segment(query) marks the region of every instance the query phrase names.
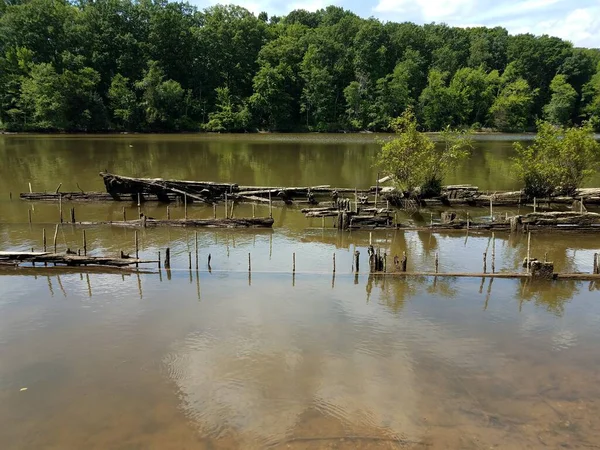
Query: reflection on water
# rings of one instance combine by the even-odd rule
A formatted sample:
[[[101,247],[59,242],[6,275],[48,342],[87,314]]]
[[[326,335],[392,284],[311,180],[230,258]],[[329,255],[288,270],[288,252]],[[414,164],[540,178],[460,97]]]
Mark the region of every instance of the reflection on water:
[[[0,367],[0,438],[5,448],[394,448],[401,444],[409,448],[528,448],[569,446],[577,449],[599,441],[597,345],[600,316],[595,293],[576,283],[577,294],[558,311],[541,298],[531,302],[517,294],[535,286],[524,287],[517,281],[497,279],[480,293],[479,280],[399,279],[360,275],[356,286],[352,274],[338,274],[332,290],[329,276],[300,275],[293,289],[286,274],[254,274],[250,288],[244,275],[199,273],[200,297],[184,271],[173,271],[171,282],[155,274],[141,275],[144,295],[139,298],[137,276],[89,274],[93,295],[89,297],[86,275],[64,273],[59,276],[28,278],[28,293],[12,287],[26,277],[10,277],[0,285],[0,340],[3,355]]]

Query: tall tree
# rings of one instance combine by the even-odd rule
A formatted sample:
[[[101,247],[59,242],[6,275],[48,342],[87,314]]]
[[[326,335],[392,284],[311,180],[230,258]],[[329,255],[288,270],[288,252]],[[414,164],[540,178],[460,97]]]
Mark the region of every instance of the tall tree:
[[[518,78],[514,81],[504,81],[504,85],[498,96],[495,100],[490,110],[494,126],[501,131],[512,132],[521,132],[526,130],[529,125],[536,90],[532,91],[527,81],[522,78]]]
[[[550,102],[544,108],[544,114],[546,119],[553,124],[563,126],[568,124],[572,119],[578,97],[577,91],[568,83],[566,75],[556,75],[552,81],[550,87],[552,95]]]
[[[428,84],[421,94],[419,101],[420,105],[420,115],[425,126],[429,130],[433,131],[440,130],[449,126],[455,121],[456,115],[456,101],[451,90],[447,86],[448,73],[433,69],[429,72],[428,79]]]

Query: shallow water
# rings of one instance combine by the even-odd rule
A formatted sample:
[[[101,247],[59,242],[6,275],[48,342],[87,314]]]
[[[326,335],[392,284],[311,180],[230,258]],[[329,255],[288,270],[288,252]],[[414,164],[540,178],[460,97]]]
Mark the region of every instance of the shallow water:
[[[195,261],[196,234],[191,230],[148,229],[140,231],[141,257],[153,259],[168,246],[173,254],[172,270],[137,274],[55,271],[52,267],[0,272],[0,440],[3,449],[143,449],[500,448],[592,448],[600,444],[599,324],[598,285],[585,282],[534,283],[514,280],[373,277],[366,273],[367,232],[340,233],[318,220],[306,220],[298,211],[283,208],[274,210],[275,230],[198,230],[198,270]],[[0,250],[40,248],[43,227],[51,240],[59,206],[11,201],[7,193],[27,190],[31,180],[34,190],[74,189],[101,190],[99,171],[105,168],[124,174],[235,181],[244,184],[330,184],[367,187],[376,176],[367,159],[375,150],[371,137],[274,135],[265,137],[98,136],[0,137]],[[372,233],[373,244],[392,255],[408,254],[410,270],[432,270],[437,252],[442,272],[481,271],[483,252],[492,253],[490,236],[483,234],[384,231]],[[554,261],[558,271],[589,271],[600,243],[595,235],[564,234],[532,236],[532,255]],[[483,151],[450,181],[513,189],[515,183],[494,168],[509,167],[510,141],[478,142]],[[91,255],[133,251],[134,231],[90,226],[86,233]],[[519,271],[527,246],[525,235],[496,234],[495,261],[496,271]],[[78,220],[108,220],[122,216],[121,204],[76,205]],[[81,229],[63,226],[57,241],[58,250],[81,248]],[[146,204],[147,215],[165,216],[164,206]],[[197,205],[189,209],[191,217],[212,215],[212,211]],[[355,249],[361,252],[361,268],[355,276],[352,258]],[[250,215],[250,206],[240,206],[235,215]],[[27,210],[33,205],[33,225],[26,224]],[[183,215],[182,208],[173,206],[172,216]],[[127,204],[127,212],[132,218],[137,208]],[[292,253],[296,259],[296,273],[292,273]],[[249,253],[253,272],[247,273]]]

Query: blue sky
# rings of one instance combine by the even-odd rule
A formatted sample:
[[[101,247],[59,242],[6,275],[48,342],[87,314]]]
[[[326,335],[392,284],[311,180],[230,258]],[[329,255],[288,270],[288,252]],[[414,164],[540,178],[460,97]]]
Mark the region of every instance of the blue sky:
[[[188,0],[201,8],[219,3],[233,3],[244,7],[257,14],[262,10],[272,14],[283,15],[294,9],[316,10],[332,4],[348,9],[363,17],[373,16],[385,21],[410,21],[418,23],[443,22],[455,26],[503,26],[513,33],[529,32],[537,35],[546,34],[557,36],[572,42],[577,46],[600,47],[600,0],[287,0],[241,0],[235,1],[203,0]]]

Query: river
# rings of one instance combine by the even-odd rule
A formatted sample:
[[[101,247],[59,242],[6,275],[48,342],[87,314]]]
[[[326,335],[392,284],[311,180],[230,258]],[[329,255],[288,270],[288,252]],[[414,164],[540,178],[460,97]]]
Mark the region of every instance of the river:
[[[189,255],[194,253],[196,236],[193,230],[149,229],[140,232],[140,256],[152,259],[169,246],[173,256],[172,272],[119,274],[67,271],[2,272],[0,276],[0,440],[3,449],[201,449],[560,448],[592,448],[600,442],[599,324],[598,285],[587,282],[534,283],[516,280],[422,278],[402,279],[368,275],[365,252],[370,238],[390,255],[408,254],[409,270],[431,270],[438,253],[441,271],[481,271],[482,256],[492,245],[488,234],[385,231],[341,233],[290,208],[274,208],[274,230],[198,230],[199,265],[189,270]],[[18,201],[19,191],[49,191],[102,190],[101,169],[132,176],[214,180],[259,185],[331,185],[364,188],[373,184],[377,173],[371,161],[378,148],[375,135],[210,135],[30,136],[0,136],[0,250],[41,250],[43,229],[51,241],[59,205]],[[450,174],[447,183],[472,183],[483,189],[519,189],[511,164],[513,136],[479,137],[473,155]],[[533,234],[532,255],[554,261],[557,271],[589,271],[600,243],[596,235]],[[90,255],[133,251],[134,231],[100,226],[86,229]],[[495,242],[496,270],[518,271],[526,252],[526,236],[497,233]],[[64,204],[65,211],[75,206],[78,220],[110,220],[122,217],[122,204]],[[81,229],[64,226],[56,241],[60,251],[82,247]],[[149,203],[143,206],[147,216],[166,217],[166,207]],[[210,217],[213,209],[193,205],[189,217]],[[353,273],[352,256],[357,249],[363,262],[358,274]],[[251,215],[250,205],[236,206],[237,216]],[[183,206],[172,205],[171,216],[183,216]],[[126,214],[134,218],[138,207],[126,204]],[[268,215],[268,208],[258,206],[257,215]],[[589,185],[600,185],[598,176]]]

